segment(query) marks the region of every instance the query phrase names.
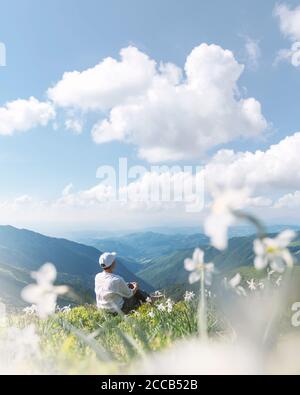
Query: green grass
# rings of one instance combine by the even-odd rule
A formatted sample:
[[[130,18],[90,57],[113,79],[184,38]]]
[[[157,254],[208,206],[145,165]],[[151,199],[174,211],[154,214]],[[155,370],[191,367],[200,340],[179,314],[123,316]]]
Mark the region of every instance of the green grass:
[[[174,305],[172,312],[161,312],[155,307],[148,304],[142,305],[138,311],[126,317],[117,316],[98,310],[93,306],[89,305],[74,308],[69,312],[57,314],[45,321],[41,321],[37,317],[23,314],[10,316],[8,325],[24,328],[31,324],[35,325],[41,340],[41,347],[44,360],[51,361],[51,366],[59,371],[67,374],[78,373],[104,373],[122,372],[130,366],[130,362],[142,357],[144,353],[161,350],[166,348],[173,344],[176,340],[193,336],[197,334],[196,302],[180,302]],[[211,306],[208,317],[208,330],[212,334],[223,330]],[[155,312],[153,318],[149,317],[150,310]],[[47,371],[49,371],[49,362],[47,362]]]

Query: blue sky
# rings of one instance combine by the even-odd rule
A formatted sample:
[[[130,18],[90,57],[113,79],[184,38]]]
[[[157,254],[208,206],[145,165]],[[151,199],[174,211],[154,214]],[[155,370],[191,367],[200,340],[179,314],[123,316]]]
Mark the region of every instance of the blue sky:
[[[278,19],[274,15],[275,1],[194,0],[176,1],[166,0],[160,1],[112,0],[108,1],[90,0],[85,1],[55,0],[41,2],[37,0],[11,1],[2,1],[0,17],[0,42],[5,43],[7,51],[7,66],[0,68],[0,108],[20,98],[26,100],[32,96],[43,102],[48,100],[46,91],[61,80],[64,72],[77,70],[82,71],[93,67],[107,57],[118,59],[120,50],[132,45],[157,62],[170,62],[183,69],[187,57],[193,49],[203,43],[214,44],[233,52],[236,61],[247,66],[238,81],[239,87],[246,97],[252,97],[261,104],[263,117],[268,123],[266,130],[253,138],[238,137],[230,139],[224,144],[209,147],[204,155],[185,157],[182,162],[179,158],[175,163],[206,164],[212,155],[222,147],[240,151],[267,150],[270,145],[279,143],[283,138],[299,130],[299,109],[300,81],[299,68],[295,67],[288,61],[281,61],[273,65],[279,50],[290,47],[293,40],[280,28]],[[81,134],[75,134],[65,128],[62,120],[54,127],[53,122],[8,136],[0,134],[0,162],[2,170],[0,174],[1,200],[6,202],[26,194],[40,200],[57,200],[65,186],[72,183],[77,190],[85,190],[97,184],[96,171],[100,165],[116,165],[119,157],[128,157],[131,164],[143,164],[148,166],[148,161],[138,157],[137,144],[129,144],[125,141],[113,141],[98,145],[91,138],[91,129],[96,119],[105,118],[103,113],[88,115]],[[256,66],[252,65],[245,47],[247,40],[257,44],[260,52]],[[290,190],[280,192],[272,190],[268,196],[286,195]],[[299,1],[288,0],[291,10],[300,5]],[[58,120],[65,116],[64,111],[58,110]],[[294,185],[291,194],[298,190]]]

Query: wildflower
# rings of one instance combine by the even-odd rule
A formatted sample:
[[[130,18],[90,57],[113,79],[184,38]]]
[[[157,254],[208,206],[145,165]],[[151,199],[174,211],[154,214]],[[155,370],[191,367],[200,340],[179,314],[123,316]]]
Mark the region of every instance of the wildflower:
[[[228,245],[228,228],[234,224],[236,218],[234,212],[242,208],[247,200],[249,192],[244,189],[242,190],[229,189],[224,191],[216,190],[213,193],[214,200],[211,207],[211,213],[205,221],[204,226],[205,234],[210,237],[212,246],[220,250],[225,250]]]
[[[165,305],[162,303],[160,303],[157,307],[159,311],[164,312],[166,309]]]
[[[154,292],[154,296],[158,298],[165,296],[163,294],[163,293],[157,290],[157,291]]]
[[[51,263],[47,263],[42,266],[38,272],[34,272],[31,274],[32,278],[36,280],[37,284],[31,284],[24,288],[22,292],[22,297],[26,302],[35,304],[36,306],[37,313],[41,319],[46,319],[50,315],[54,314],[55,312],[57,297],[64,294],[68,291],[68,287],[64,286],[54,286],[53,284],[56,279],[57,275],[56,267]]]
[[[264,282],[260,281],[258,284],[258,287],[262,290],[266,289],[265,288],[265,286]]]
[[[246,296],[246,292],[244,288],[240,285],[242,280],[242,278],[240,274],[238,272],[232,279],[228,281],[226,277],[224,280],[224,284],[226,289],[231,289],[235,291],[239,296]]]
[[[152,320],[155,316],[155,315],[154,311],[150,311],[148,314],[148,315]]]
[[[71,310],[71,306],[69,305],[67,306],[65,306],[60,309],[60,313],[61,312],[65,314],[69,313]]]
[[[254,279],[249,280],[251,281],[247,281],[248,287],[251,291],[255,291],[257,288],[257,286]]]
[[[273,271],[283,273],[286,267],[293,267],[294,262],[291,254],[287,248],[296,235],[294,231],[286,230],[278,235],[276,238],[270,238],[258,239],[254,241],[254,249],[256,256],[255,261],[255,265],[256,269],[260,270],[265,269],[269,264]]]
[[[185,292],[184,298],[185,302],[189,302],[193,300],[195,296],[195,293],[194,292],[186,291],[186,294]]]
[[[33,314],[37,313],[37,306],[35,305],[30,305],[32,306],[25,307],[23,310],[23,312],[27,315],[35,315]]]
[[[204,252],[199,248],[194,251],[193,257],[192,259],[188,258],[184,260],[184,266],[186,270],[192,272],[189,277],[189,282],[192,284],[200,280],[201,278],[202,272],[204,272],[204,277],[206,285],[210,286],[212,282],[212,276],[214,272],[214,265],[213,263],[209,263],[205,264],[204,261]]]
[[[171,299],[168,299],[166,302],[166,310],[169,312],[167,313],[171,313],[173,309],[174,303]]]

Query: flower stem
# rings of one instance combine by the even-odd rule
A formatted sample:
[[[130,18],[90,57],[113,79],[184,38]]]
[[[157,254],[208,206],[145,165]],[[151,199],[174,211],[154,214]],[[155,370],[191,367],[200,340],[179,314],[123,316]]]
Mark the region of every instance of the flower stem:
[[[200,339],[203,341],[207,341],[208,337],[207,332],[207,309],[206,305],[205,284],[205,271],[204,267],[201,271],[200,292],[200,301],[198,309],[198,315],[199,323],[198,321],[199,333]]]

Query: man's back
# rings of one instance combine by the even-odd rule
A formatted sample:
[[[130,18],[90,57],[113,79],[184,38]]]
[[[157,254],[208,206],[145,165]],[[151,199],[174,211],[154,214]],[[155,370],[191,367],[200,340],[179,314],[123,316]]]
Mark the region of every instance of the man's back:
[[[109,272],[104,271],[96,275],[95,282],[95,289],[97,304],[98,308],[110,311],[118,311],[122,309],[124,302],[124,298],[129,298],[133,296],[133,293],[124,280],[119,276]]]

